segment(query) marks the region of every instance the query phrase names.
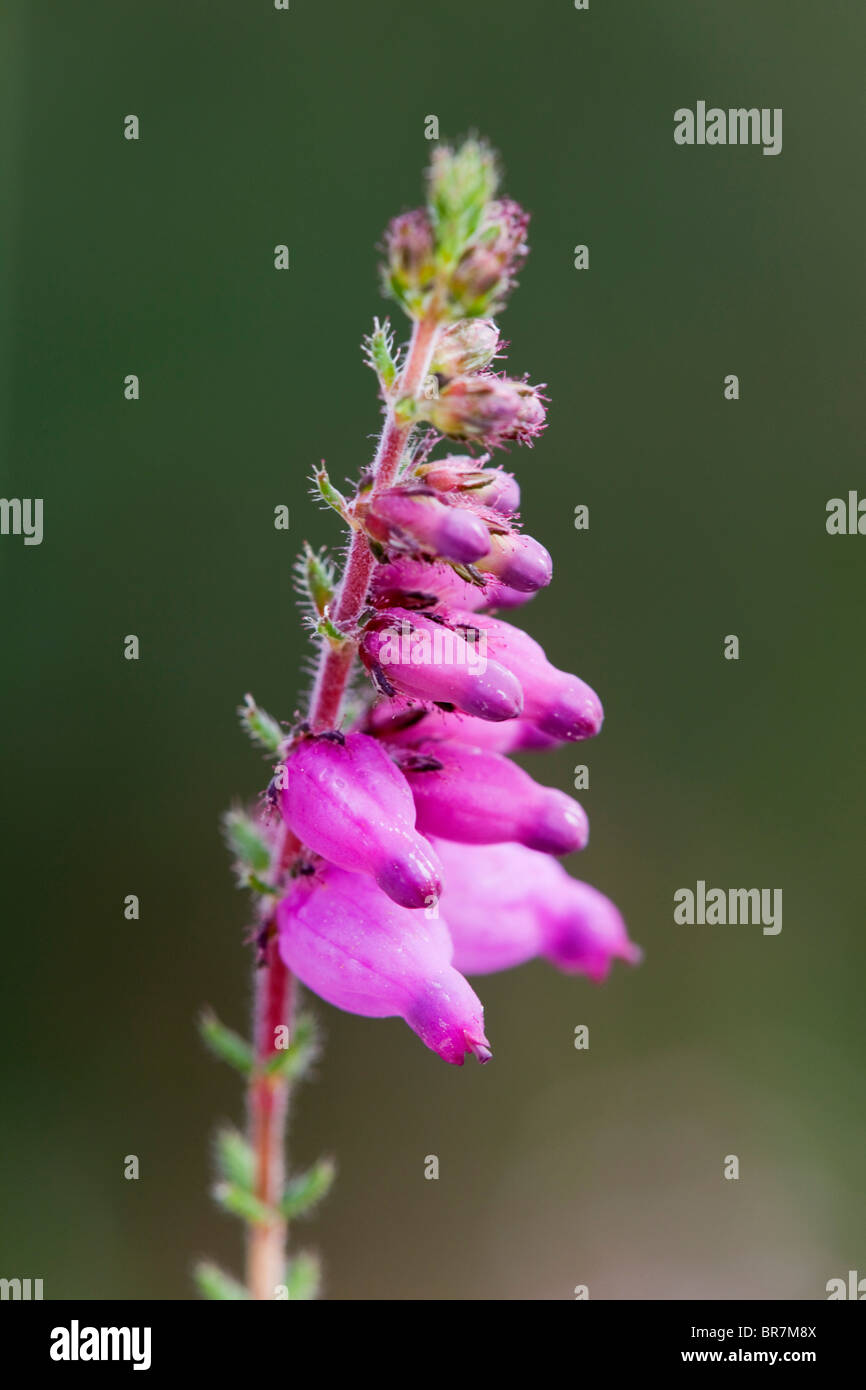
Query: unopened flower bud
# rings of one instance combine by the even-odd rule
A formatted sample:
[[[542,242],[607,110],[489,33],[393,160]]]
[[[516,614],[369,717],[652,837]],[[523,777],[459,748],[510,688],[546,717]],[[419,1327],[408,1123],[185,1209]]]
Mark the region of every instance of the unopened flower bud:
[[[442,333],[435,350],[431,370],[446,377],[451,377],[476,372],[487,366],[496,355],[500,342],[499,331],[492,319],[470,318],[455,322]]]
[[[510,517],[516,514],[520,506],[520,487],[513,475],[501,469],[485,469],[477,485],[471,489],[471,496],[487,507],[505,517]]]
[[[451,965],[452,943],[444,919],[404,910],[385,897],[369,879],[327,864],[314,876],[299,879],[277,909],[279,951],[285,964],[310,989],[336,1007],[366,1017],[402,1016],[427,1046],[450,1064],[461,1065],[469,1051],[483,1063],[492,1056],[484,1032],[482,1005],[465,979]]]
[[[545,407],[537,389],[526,382],[512,380],[485,373],[474,376],[457,377],[448,381],[436,396],[419,402],[417,407],[419,416],[426,419],[442,434],[459,439],[478,440],[493,445],[512,440],[528,444],[541,432],[545,424]]]
[[[552,560],[547,549],[532,537],[522,533],[491,534],[491,545],[489,553],[476,563],[476,568],[483,572],[493,574],[504,584],[523,593],[531,593],[548,585],[552,577]]]
[[[386,544],[396,544],[411,552],[443,557],[461,563],[470,564],[490,551],[490,534],[481,517],[464,507],[442,501],[432,489],[421,485],[398,486],[378,494],[370,503],[364,515],[367,531],[376,539]]]
[[[487,468],[482,466],[488,455],[478,459],[467,456],[450,457],[421,465],[415,473],[428,485],[443,493],[459,492],[504,516],[512,516],[518,511],[520,503],[520,488],[513,475],[499,468]]]
[[[441,890],[441,876],[436,855],[416,827],[411,794],[403,776],[377,741],[359,732],[333,738],[328,736],[302,739],[287,760],[287,786],[279,792],[282,817],[305,846],[344,869],[371,876],[391,899],[407,908],[423,907]]]
[[[469,139],[456,149],[441,144],[434,148],[428,174],[429,205],[436,235],[437,252],[444,266],[451,266],[460,257],[468,241],[477,234],[496,191],[498,178],[495,155],[483,141]]]
[[[580,804],[558,789],[537,785],[529,775],[507,758],[469,746],[435,742],[418,747],[415,767],[404,763],[404,771],[415,797],[418,825],[427,835],[474,844],[515,842],[550,854],[566,854],[585,847],[589,837],[587,816]],[[428,765],[418,756],[429,752]]]
[[[528,253],[526,238],[529,216],[518,204],[508,198],[489,204],[478,236],[462,255],[450,278],[449,291],[452,302],[468,315],[473,316],[501,308]]]
[[[385,236],[386,263],[382,267],[385,289],[411,312],[416,312],[422,305],[435,277],[434,244],[433,233],[427,213],[421,208],[395,217],[388,226]]]
[[[495,721],[512,719],[521,713],[522,693],[518,679],[501,666],[487,659],[483,641],[468,641],[443,623],[421,614],[393,608],[378,617],[367,627],[360,645],[360,657],[385,694],[400,694],[426,701],[452,705],[468,714]]]

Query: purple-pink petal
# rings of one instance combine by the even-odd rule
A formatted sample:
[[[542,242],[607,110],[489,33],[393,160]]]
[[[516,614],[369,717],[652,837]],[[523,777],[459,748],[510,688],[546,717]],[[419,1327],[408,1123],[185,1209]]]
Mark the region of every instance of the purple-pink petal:
[[[343,869],[370,875],[393,900],[408,908],[425,907],[441,890],[441,871],[434,850],[415,827],[415,814],[412,796],[404,777],[378,741],[356,731],[340,739],[304,737],[290,754],[286,762],[287,785],[280,791],[280,805],[284,819],[305,846]]]
[[[486,1062],[491,1054],[484,1030],[482,1005],[466,980],[451,964],[452,942],[443,918],[410,911],[393,903],[367,878],[327,864],[315,876],[299,878],[276,909],[280,955],[287,966],[307,987],[338,1008],[367,1017],[402,1016],[427,1046],[452,1065],[462,1065],[467,1051]]]

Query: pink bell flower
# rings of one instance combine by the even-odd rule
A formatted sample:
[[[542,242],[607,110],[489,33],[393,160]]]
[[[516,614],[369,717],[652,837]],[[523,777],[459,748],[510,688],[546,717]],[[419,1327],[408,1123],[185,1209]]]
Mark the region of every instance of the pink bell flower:
[[[588,819],[581,805],[560,790],[537,784],[525,771],[504,757],[472,746],[434,742],[422,744],[405,757],[402,766],[415,798],[418,828],[427,835],[474,844],[488,844],[513,841],[550,854],[565,854],[585,848],[589,837]]]
[[[386,695],[400,694],[428,701],[452,705],[469,714],[493,721],[512,719],[521,713],[522,691],[517,677],[496,662],[487,658],[483,643],[473,645],[445,624],[423,614],[392,608],[379,616],[367,627],[360,645],[360,657]]]
[[[492,1055],[485,1035],[482,1005],[464,977],[451,965],[452,945],[445,920],[399,907],[381,893],[370,879],[327,864],[314,875],[299,878],[276,909],[280,954],[287,967],[310,989],[337,1008],[368,1017],[401,1016],[429,1048],[452,1065],[463,1065],[465,1054],[471,1052],[483,1063]]]
[[[380,700],[366,715],[366,731],[401,747],[410,747],[425,742],[451,740],[493,752],[505,754],[521,751],[537,751],[555,746],[556,740],[541,732],[536,725],[523,718],[494,722],[467,715],[458,710],[447,712],[424,702],[412,701],[405,697]]]
[[[468,976],[511,968],[535,957],[543,957],[564,972],[584,974],[598,983],[606,977],[615,958],[637,965],[643,953],[630,941],[623,918],[611,900],[592,886],[571,877],[556,860],[515,843],[469,847],[444,841],[436,842],[445,872],[446,885],[441,901],[454,945],[454,965]]]
[[[510,588],[492,575],[479,576],[482,582],[475,584],[461,577],[449,564],[404,557],[376,566],[371,582],[370,599],[378,607],[432,608],[438,604],[450,604],[462,610],[471,611],[482,608],[512,608],[526,603],[534,595]]]
[[[406,908],[426,907],[441,892],[441,870],[435,852],[417,828],[413,799],[405,779],[379,742],[358,731],[346,735],[303,738],[291,752],[286,761],[286,783],[279,795],[282,817],[305,846],[342,868],[371,876],[385,894]]]
[[[546,548],[531,536],[517,532],[491,535],[490,551],[476,562],[476,568],[483,573],[488,573],[495,576],[508,587],[523,592],[531,593],[550,584],[552,576],[552,559]]]
[[[468,508],[443,501],[432,488],[419,484],[392,488],[376,495],[362,513],[366,529],[376,539],[387,545],[395,543],[409,549],[467,564],[472,563],[488,553],[491,544],[489,531],[483,520]]]
[[[518,678],[524,693],[523,718],[534,723],[541,732],[553,740],[575,741],[597,736],[602,726],[604,715],[601,701],[592,688],[575,675],[560,671],[549,662],[542,646],[524,631],[489,615],[451,613],[448,621],[484,633],[489,654]]]

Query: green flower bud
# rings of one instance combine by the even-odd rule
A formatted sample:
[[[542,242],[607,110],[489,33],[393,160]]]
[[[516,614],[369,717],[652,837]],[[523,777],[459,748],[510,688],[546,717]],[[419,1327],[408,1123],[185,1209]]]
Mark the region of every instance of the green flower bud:
[[[480,227],[487,205],[494,198],[498,182],[498,176],[495,157],[489,147],[478,140],[469,139],[455,151],[447,146],[440,146],[434,151],[428,176],[430,213],[436,240],[437,259],[441,268],[448,269],[457,261],[468,243]]]

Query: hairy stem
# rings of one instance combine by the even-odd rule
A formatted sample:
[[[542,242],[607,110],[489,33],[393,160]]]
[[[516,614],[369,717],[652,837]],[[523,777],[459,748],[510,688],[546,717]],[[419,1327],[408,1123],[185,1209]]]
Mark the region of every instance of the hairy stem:
[[[262,932],[262,954],[256,964],[254,976],[254,1035],[255,1064],[248,1088],[248,1137],[255,1159],[255,1197],[275,1213],[282,1197],[285,1175],[284,1141],[289,1097],[289,1084],[283,1077],[266,1075],[267,1064],[277,1053],[278,1030],[284,1028],[291,1040],[295,989],[293,978],[279,955],[275,923],[271,916]],[[249,1224],[247,1239],[247,1286],[252,1300],[274,1300],[277,1286],[285,1283],[287,1224],[276,1213],[271,1221]],[[298,847],[295,837],[285,829],[279,837],[272,867],[278,874]]]
[[[282,1197],[284,1178],[283,1142],[288,1102],[288,1084],[284,1081],[270,1078],[260,1073],[251,1080],[249,1096],[250,1139],[256,1158],[255,1196],[274,1209]],[[265,948],[266,961],[255,973],[256,1058],[260,1068],[273,1054],[277,1026],[290,1024],[293,983],[278,954],[276,936],[272,933]],[[286,1222],[279,1218],[267,1223],[251,1224],[248,1229],[247,1260],[247,1278],[249,1293],[254,1300],[274,1300],[277,1286],[286,1282]]]
[[[270,918],[263,931],[263,957],[256,965],[254,989],[254,1038],[256,1066],[248,1087],[249,1139],[256,1162],[255,1196],[272,1210],[279,1206],[285,1175],[284,1142],[290,1088],[285,1080],[265,1075],[265,1066],[276,1050],[277,1028],[287,1026],[291,1037],[294,983],[279,954],[274,921]],[[273,1300],[277,1286],[285,1283],[287,1226],[283,1219],[275,1216],[272,1221],[249,1224],[247,1247],[247,1286],[252,1299]],[[354,642],[347,640],[338,651],[324,641],[308,721],[315,732],[337,727],[344,696],[355,654]],[[332,617],[338,627],[352,627],[365,603],[374,561],[364,533],[354,532]],[[438,319],[432,315],[415,323],[406,362],[395,398],[416,394],[428,373],[438,331]],[[412,426],[397,419],[392,400],[373,464],[373,492],[386,488],[394,482]],[[274,856],[274,882],[299,848],[294,836],[284,831]]]
[[[314,732],[335,728],[339,721],[343,698],[355,655],[354,643],[346,640],[338,650],[324,645],[316,680],[310,714],[310,723]],[[332,618],[338,628],[349,627],[357,620],[365,601],[375,559],[362,532],[353,532],[346,564]],[[438,318],[432,314],[415,322],[406,362],[395,398],[415,394],[427,376],[438,331]],[[392,401],[373,464],[372,496],[393,484],[412,426],[397,419]]]

